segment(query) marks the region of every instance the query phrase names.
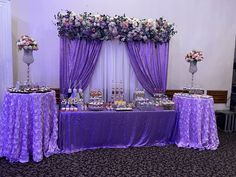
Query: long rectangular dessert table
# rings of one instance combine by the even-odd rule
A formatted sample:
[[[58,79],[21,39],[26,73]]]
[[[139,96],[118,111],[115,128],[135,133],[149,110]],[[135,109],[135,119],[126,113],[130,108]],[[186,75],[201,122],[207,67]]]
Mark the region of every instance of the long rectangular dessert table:
[[[168,144],[173,144],[175,141],[175,136],[178,124],[176,117],[176,112],[173,110],[159,110],[157,111],[106,111],[94,112],[90,111],[78,112],[60,112],[59,121],[59,146],[62,152],[68,153],[80,151],[88,149],[105,148],[125,148],[129,147],[152,146],[162,146]]]

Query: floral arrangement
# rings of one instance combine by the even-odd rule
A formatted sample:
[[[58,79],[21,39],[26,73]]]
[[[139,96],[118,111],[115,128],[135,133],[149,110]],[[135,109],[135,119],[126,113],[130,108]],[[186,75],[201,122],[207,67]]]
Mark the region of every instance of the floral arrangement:
[[[185,58],[187,62],[194,61],[199,62],[197,61],[202,61],[203,59],[203,55],[201,51],[192,50],[192,51],[185,56]]]
[[[155,20],[151,19],[144,19],[140,20],[135,18],[129,18],[124,15],[111,17],[107,15],[92,15],[91,13],[77,14],[71,11],[63,11],[54,16],[57,21],[56,24],[58,30],[59,36],[64,37],[71,39],[85,38],[90,39],[106,40],[117,39],[124,42],[127,41],[150,41],[163,43],[169,41],[170,39],[176,32],[173,24],[169,24],[165,19],[161,18]]]
[[[21,36],[19,40],[17,40],[17,45],[19,50],[23,50],[21,49],[28,50],[38,50],[38,45],[36,41],[32,38],[26,35],[22,35],[24,36]]]

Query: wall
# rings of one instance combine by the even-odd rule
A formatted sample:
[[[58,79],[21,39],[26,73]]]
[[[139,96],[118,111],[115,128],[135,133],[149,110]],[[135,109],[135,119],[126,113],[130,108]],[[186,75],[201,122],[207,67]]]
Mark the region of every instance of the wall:
[[[3,94],[6,89],[6,87],[8,87],[12,85],[13,78],[12,73],[12,50],[11,45],[12,47],[11,32],[11,9],[10,2],[7,0],[0,0],[0,110],[2,105]]]
[[[56,28],[53,24],[55,14],[62,9],[66,9],[81,13],[85,11],[95,13],[102,13],[110,15],[120,15],[124,14],[129,17],[146,18],[158,18],[162,16],[170,22],[174,22],[178,32],[172,39],[170,43],[169,63],[168,72],[168,89],[180,89],[189,84],[192,77],[188,71],[189,64],[184,59],[185,54],[193,49],[199,49],[203,51],[205,58],[203,62],[198,63],[198,71],[195,76],[196,84],[205,89],[223,89],[231,92],[231,87],[233,60],[234,43],[236,30],[236,20],[234,10],[236,6],[236,0],[230,0],[225,1],[219,0],[180,0],[176,1],[170,0],[138,0],[140,1],[132,0],[126,1],[122,0],[116,1],[102,0],[98,1],[86,0],[42,0],[38,1],[26,0],[12,0],[13,46],[14,68],[14,80],[26,80],[26,66],[22,61],[22,52],[18,52],[14,42],[23,34],[27,34],[35,38],[39,43],[39,51],[34,52],[35,60],[31,67],[33,81],[47,84],[53,87],[59,87],[59,40]]]

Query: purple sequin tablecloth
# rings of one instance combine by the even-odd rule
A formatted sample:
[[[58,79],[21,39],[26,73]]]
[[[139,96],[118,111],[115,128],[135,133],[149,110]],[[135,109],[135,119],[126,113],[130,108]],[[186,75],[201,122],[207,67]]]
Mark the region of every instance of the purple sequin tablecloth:
[[[118,112],[112,111],[90,112],[92,111],[82,112],[60,112],[59,123],[59,146],[62,152],[68,153],[85,150],[85,149],[106,148],[121,148],[145,146],[162,146],[168,144],[173,144],[175,141],[175,132],[177,128],[176,111],[165,111],[161,110],[159,111],[130,111]]]
[[[38,162],[42,160],[44,155],[47,157],[54,153],[58,152],[57,140],[58,138],[58,122],[56,104],[55,95],[55,91],[44,93],[18,94],[6,92],[4,97],[3,106],[3,113],[0,119],[0,157],[4,156],[12,162],[28,162],[31,154],[34,161]]]
[[[214,108],[214,102],[212,97],[203,96],[196,96],[183,94],[183,95],[179,94],[175,94],[173,98],[176,105],[177,116],[179,120],[179,127],[176,139],[177,139],[176,143],[178,147],[183,147],[199,149],[204,150],[202,149],[216,150],[219,144],[219,140],[217,132],[217,128],[215,115]]]

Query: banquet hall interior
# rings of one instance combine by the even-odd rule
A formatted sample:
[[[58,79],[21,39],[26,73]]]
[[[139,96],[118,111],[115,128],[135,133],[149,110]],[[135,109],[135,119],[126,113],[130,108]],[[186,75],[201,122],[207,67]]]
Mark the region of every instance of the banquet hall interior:
[[[98,1],[86,0],[42,0],[38,1],[26,0],[0,0],[0,177],[15,176],[19,177],[46,176],[148,176],[159,177],[174,176],[202,176],[221,177],[236,176],[236,35],[235,0],[207,0],[203,1],[189,0],[144,0],[116,1],[102,0]]]

